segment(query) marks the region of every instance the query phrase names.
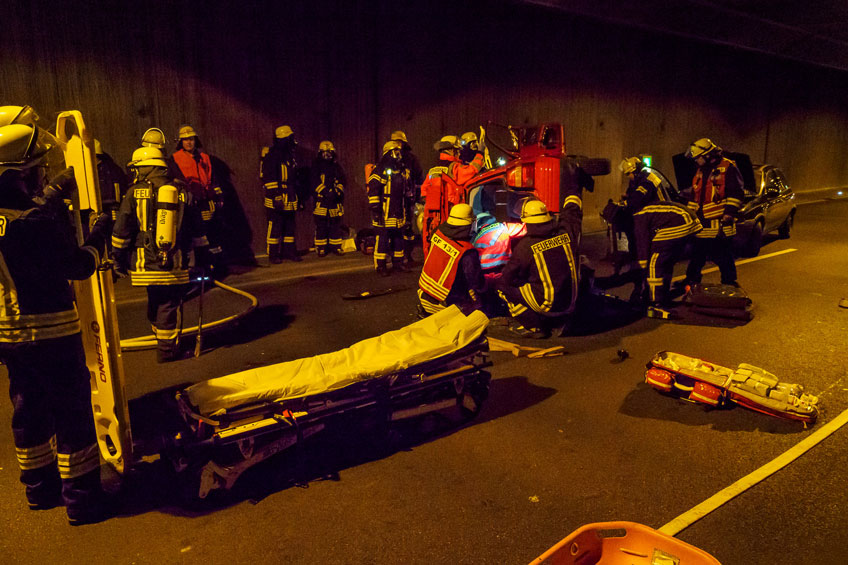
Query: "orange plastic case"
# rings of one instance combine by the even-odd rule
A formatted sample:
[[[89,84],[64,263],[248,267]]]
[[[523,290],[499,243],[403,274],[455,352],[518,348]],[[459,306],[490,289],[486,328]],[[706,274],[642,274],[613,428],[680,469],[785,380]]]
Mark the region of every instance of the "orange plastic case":
[[[640,524],[626,521],[616,521],[590,524],[582,526],[533,561],[531,565],[544,564],[563,565],[720,565],[719,561],[704,551],[682,541]]]

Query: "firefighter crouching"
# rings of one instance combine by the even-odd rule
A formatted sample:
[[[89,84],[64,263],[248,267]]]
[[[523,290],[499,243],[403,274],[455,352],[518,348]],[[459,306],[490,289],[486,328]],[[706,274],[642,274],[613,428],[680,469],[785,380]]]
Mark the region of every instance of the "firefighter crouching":
[[[515,322],[510,328],[510,332],[523,337],[544,338],[550,335],[545,323],[546,318],[562,318],[571,315],[575,311],[579,281],[579,259],[574,226],[557,223],[541,201],[532,199],[526,201],[522,207],[521,220],[526,224],[527,234],[515,244],[509,261],[504,270],[498,291],[502,299],[504,299]]]
[[[446,223],[440,225],[432,236],[431,245],[419,279],[419,316],[424,316],[435,313],[451,305],[457,305],[467,314],[476,309],[482,309],[481,296],[485,289],[485,283],[480,264],[480,256],[471,243],[474,218],[471,206],[467,204],[458,204],[452,208]]]
[[[284,258],[296,262],[303,261],[297,252],[295,239],[296,229],[296,213],[299,207],[297,180],[295,173],[296,163],[294,150],[297,144],[292,128],[285,125],[276,128],[273,146],[262,158],[260,165],[260,177],[265,190],[264,203],[267,219],[266,247],[270,264],[280,264]]]
[[[647,312],[649,317],[667,318],[672,317],[671,306],[671,298],[669,292],[674,266],[683,252],[688,237],[701,231],[702,227],[699,221],[688,208],[678,203],[661,201],[656,198],[636,211],[633,216],[634,232],[638,260],[642,275],[647,285],[649,305]]]
[[[376,241],[374,253],[375,270],[382,276],[390,276],[387,266],[388,257],[391,252],[393,271],[408,271],[409,267],[404,262],[404,248],[403,229],[407,222],[407,200],[409,192],[409,171],[402,166],[401,155],[401,145],[397,140],[386,142],[383,147],[383,155],[370,176],[367,185],[369,206],[372,218],[372,225],[376,233]]]
[[[53,200],[57,205],[36,207],[31,198],[41,187],[42,166],[48,151],[57,144],[52,136],[34,125],[12,124],[0,128],[0,258],[4,266],[2,291],[4,307],[0,316],[0,358],[8,370],[13,408],[12,429],[21,479],[31,509],[38,510],[64,505],[70,523],[76,525],[100,521],[108,516],[111,509],[100,483],[100,454],[96,441],[89,386],[90,375],[85,363],[80,324],[69,280],[85,280],[93,274],[104,248],[110,225],[109,215],[101,214],[94,224],[84,246],[78,247],[66,208],[60,203],[76,185],[72,180],[54,188]]]
[[[421,196],[424,200],[424,217],[422,225],[422,240],[425,258],[428,252],[430,236],[447,217],[452,206],[464,202],[466,198],[463,186],[467,182],[482,169],[484,162],[483,154],[478,150],[468,164],[463,164],[459,157],[460,147],[460,140],[455,135],[448,135],[443,137],[434,145],[434,149],[439,152],[439,160],[437,165],[429,170],[427,177],[421,187]]]
[[[478,251],[481,269],[485,280],[485,290],[482,297],[484,313],[490,318],[499,317],[506,315],[503,302],[497,294],[497,288],[501,280],[504,267],[508,264],[511,254],[512,239],[523,236],[527,230],[523,223],[502,223],[497,221],[493,215],[485,211],[477,215],[472,231],[473,235],[472,245]]]
[[[689,201],[687,206],[695,212],[703,227],[694,239],[692,257],[687,268],[686,279],[688,284],[701,282],[701,271],[708,258],[719,267],[722,284],[738,286],[736,268],[732,253],[732,238],[736,232],[736,218],[744,197],[742,176],[734,162],[723,156],[722,149],[707,138],[702,138],[692,144],[686,154],[690,158],[694,159],[698,166],[690,188],[681,194]]]
[[[208,242],[204,233],[199,208],[192,206],[191,195],[180,180],[170,179],[162,151],[153,147],[141,147],[134,152],[130,166],[135,172],[135,181],[122,201],[112,235],[112,244],[119,270],[125,272],[128,268],[133,286],[147,287],[148,303],[147,315],[158,343],[157,361],[161,363],[179,359],[179,332],[182,301],[189,287],[189,252],[195,247],[195,266],[201,268],[208,266]]]

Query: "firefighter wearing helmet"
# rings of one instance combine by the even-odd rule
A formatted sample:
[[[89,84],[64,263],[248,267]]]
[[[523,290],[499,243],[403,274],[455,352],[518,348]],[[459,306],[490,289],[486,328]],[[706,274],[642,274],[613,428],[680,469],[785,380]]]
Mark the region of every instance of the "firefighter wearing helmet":
[[[178,168],[178,177],[185,182],[187,189],[192,195],[192,204],[200,209],[204,225],[203,229],[209,241],[209,249],[213,263],[215,276],[220,278],[226,275],[222,246],[223,241],[222,212],[224,205],[223,191],[213,172],[211,156],[201,149],[203,144],[191,125],[184,125],[179,129],[176,149],[171,158]]]
[[[70,524],[92,523],[107,518],[111,508],[100,486],[100,455],[95,433],[89,386],[90,375],[86,366],[79,318],[69,280],[83,280],[93,275],[111,226],[106,213],[98,217],[82,247],[78,246],[63,200],[76,186],[72,174],[62,173],[63,181],[52,185],[47,204],[38,206],[31,198],[44,188],[42,176],[49,152],[58,151],[55,138],[29,121],[0,126],[0,255],[4,263],[3,302],[5,307],[0,315],[0,360],[8,369],[10,394],[13,405],[12,432],[16,454],[30,510],[42,510],[64,505]]]
[[[408,221],[403,229],[404,247],[404,263],[412,268],[416,263],[413,257],[413,251],[415,244],[415,208],[420,199],[422,183],[424,179],[419,159],[413,152],[404,131],[396,130],[390,136],[390,141],[398,141],[401,145],[401,160],[404,168],[409,171],[410,180],[407,198],[407,215]]]
[[[459,156],[461,161],[466,164],[471,162],[480,150],[478,137],[476,133],[470,131],[462,134],[460,137],[460,143],[461,147]]]
[[[697,168],[690,188],[681,193],[688,200],[687,206],[695,212],[704,228],[695,237],[692,255],[686,274],[687,284],[700,283],[702,277],[701,271],[708,259],[714,262],[720,269],[722,284],[738,286],[736,269],[731,248],[731,241],[736,232],[736,219],[744,197],[742,176],[735,163],[723,155],[722,149],[705,137],[692,143],[685,155],[694,160]]]
[[[341,248],[343,235],[342,230],[344,192],[346,181],[345,173],[337,161],[335,147],[331,141],[325,140],[319,144],[318,153],[311,170],[311,183],[314,202],[313,215],[315,223],[315,243],[316,251],[319,257],[324,257],[327,253],[342,254]]]
[[[276,127],[272,147],[260,160],[260,178],[264,188],[264,204],[267,220],[266,250],[271,264],[279,264],[285,259],[297,262],[303,260],[297,252],[295,239],[296,229],[296,212],[301,207],[299,201],[299,188],[297,183],[295,149],[297,144],[293,130],[289,125]]]
[[[461,146],[459,138],[454,135],[445,135],[433,146],[439,155],[439,160],[436,166],[430,169],[421,189],[421,196],[424,200],[424,219],[422,225],[422,241],[426,257],[429,247],[429,239],[438,226],[448,217],[450,209],[456,204],[465,202],[466,198],[464,185],[480,171],[484,164],[484,158],[482,153],[478,151],[468,164],[463,164],[459,156]]]
[[[548,211],[544,203],[535,199],[527,199],[521,207],[521,219],[527,227],[527,234],[515,244],[509,261],[504,269],[499,288],[500,297],[506,302],[513,320],[510,331],[522,337],[543,338],[549,335],[545,320],[567,317],[575,311],[579,279],[579,265],[576,232],[557,223]]]
[[[474,310],[482,308],[482,295],[485,289],[485,280],[482,273],[479,254],[472,244],[472,228],[475,219],[470,205],[462,203],[452,207],[446,222],[437,228],[432,237],[430,248],[420,275],[418,292],[419,302],[419,315],[423,317],[437,312],[451,305],[457,305],[467,314]]]
[[[388,260],[391,255],[393,271],[408,271],[409,267],[404,262],[404,249],[403,230],[409,220],[407,216],[410,185],[409,171],[404,168],[402,160],[402,147],[400,141],[390,140],[382,147],[382,156],[370,176],[367,184],[369,208],[371,212],[372,224],[376,233],[376,241],[374,253],[375,270],[382,276],[389,276]]]
[[[121,200],[126,192],[128,184],[126,175],[121,167],[117,165],[109,154],[104,151],[99,140],[95,139],[95,152],[97,163],[98,178],[101,197],[101,203],[104,211],[108,211],[111,216],[113,221],[117,218],[117,212]]]
[[[159,148],[142,146],[134,151],[128,167],[134,172],[135,182],[129,188],[120,206],[112,235],[112,247],[119,272],[129,274],[133,286],[146,286],[148,301],[147,314],[157,341],[157,361],[163,363],[180,359],[179,342],[181,305],[190,283],[189,271],[190,251],[194,249],[195,266],[200,269],[207,267],[211,261],[200,208],[192,204],[193,196],[182,181],[170,177],[164,155]]]

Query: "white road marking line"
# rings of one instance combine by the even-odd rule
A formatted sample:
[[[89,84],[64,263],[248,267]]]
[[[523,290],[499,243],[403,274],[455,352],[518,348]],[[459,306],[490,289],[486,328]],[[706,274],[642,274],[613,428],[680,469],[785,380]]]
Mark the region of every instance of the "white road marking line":
[[[761,260],[770,258],[792,252],[797,251],[795,248],[791,248],[771,253],[750,258],[738,260],[735,263],[737,266]],[[705,274],[718,271],[718,267],[712,267],[702,270],[702,274]],[[686,278],[685,274],[673,277],[671,281],[675,282],[680,281]]]
[[[674,536],[695,522],[718,508],[725,503],[773,474],[789,464],[838,430],[848,422],[848,410],[844,410],[840,415],[770,462],[732,484],[701,503],[662,526],[658,531],[669,535]]]

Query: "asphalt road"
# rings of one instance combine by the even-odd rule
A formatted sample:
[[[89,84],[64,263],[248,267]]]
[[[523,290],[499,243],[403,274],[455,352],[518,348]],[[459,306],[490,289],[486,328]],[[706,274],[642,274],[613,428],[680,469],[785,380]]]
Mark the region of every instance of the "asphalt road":
[[[282,456],[246,474],[230,494],[199,505],[182,501],[177,484],[161,461],[140,463],[125,483],[126,508],[118,518],[78,529],[67,526],[63,510],[29,512],[19,483],[11,440],[9,402],[0,405],[0,492],[0,562],[127,563],[527,563],[579,526],[596,521],[627,520],[658,528],[788,450],[848,408],[848,358],[846,354],[848,310],[837,308],[838,299],[848,296],[848,200],[802,205],[790,240],[768,239],[759,259],[739,266],[739,280],[755,302],[755,319],[745,325],[690,317],[680,322],[634,319],[608,309],[589,312],[589,326],[543,344],[564,345],[567,355],[546,359],[515,358],[509,353],[493,352],[491,393],[478,418],[464,425],[448,417],[430,417],[395,430],[388,444],[365,428],[352,428],[309,443],[298,457]],[[158,366],[152,351],[124,352],[135,439],[152,442],[173,416],[165,402],[173,387],[264,365],[335,350],[414,321],[414,273],[378,279],[359,254],[260,268],[226,281],[257,296],[261,305],[235,327],[207,334],[202,357]],[[848,546],[846,503],[848,429],[841,429],[784,469],[746,491],[682,531],[677,537],[709,552],[726,564],[844,564]],[[822,415],[810,429],[739,408],[713,411],[662,396],[643,383],[644,365],[654,353],[665,348],[731,366],[744,362],[760,366],[819,395]],[[118,290],[122,337],[146,335],[144,295],[121,284]],[[221,318],[241,311],[249,302],[216,288],[205,297],[204,318]],[[344,293],[391,287],[399,292],[361,301],[341,300]],[[490,335],[532,346],[540,343],[515,339],[493,326]],[[186,310],[187,326],[196,314],[193,303]],[[630,354],[623,362],[615,352],[622,348]],[[600,276],[610,265],[596,261]]]

